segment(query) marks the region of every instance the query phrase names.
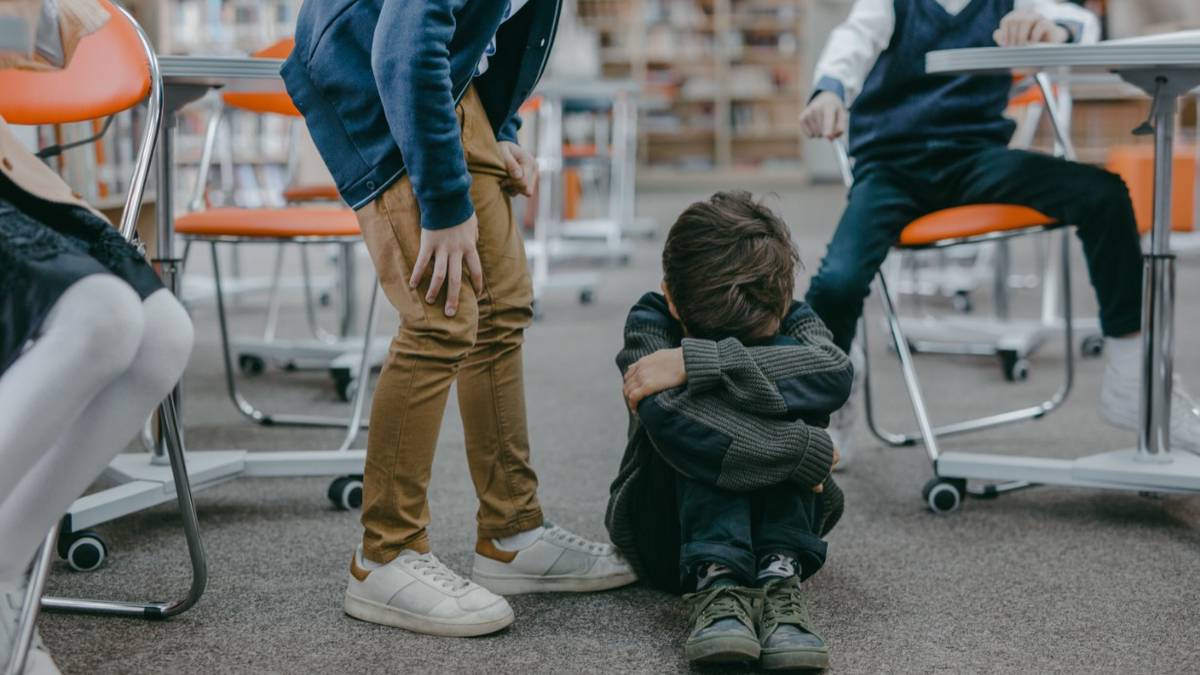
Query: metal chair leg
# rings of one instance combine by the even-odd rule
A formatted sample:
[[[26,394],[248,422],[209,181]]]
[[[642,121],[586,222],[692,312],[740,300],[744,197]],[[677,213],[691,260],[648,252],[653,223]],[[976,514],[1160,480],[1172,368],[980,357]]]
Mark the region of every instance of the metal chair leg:
[[[933,428],[932,435],[939,437],[967,433],[1042,417],[1060,407],[1069,395],[1073,386],[1074,372],[1074,339],[1069,260],[1070,254],[1070,231],[1063,227],[1061,234],[1059,289],[1061,293],[1064,321],[1063,337],[1065,350],[1063,379],[1058,390],[1048,399],[1035,405],[982,417],[970,419]],[[869,356],[864,380],[864,393],[868,427],[879,440],[891,446],[908,446],[925,440],[925,435],[920,429],[915,433],[895,433],[882,428],[874,418],[870,382]],[[911,369],[911,353],[901,327],[895,303],[887,289],[886,281],[882,273],[878,279],[891,331],[899,353],[902,345],[905,352],[909,353],[909,369]],[[866,330],[859,330],[864,340],[864,353],[868,352],[865,347]]]
[[[225,306],[220,265],[216,242],[210,242],[210,248],[212,260],[218,321],[225,370],[227,394],[235,407],[242,415],[254,422],[265,426],[278,424],[282,425],[316,427],[345,427],[349,422],[349,418],[309,415],[291,415],[267,413],[255,407],[241,394],[237,383],[231,350],[227,315]],[[366,426],[361,421],[359,425]]]
[[[880,296],[896,350],[899,357],[904,380],[922,438],[925,443],[927,452],[932,462],[936,462],[939,455],[936,435],[930,422],[906,338],[903,334],[892,296],[883,275],[879,275]]]
[[[172,397],[167,397],[159,408],[174,484],[192,569],[191,583],[187,593],[180,599],[169,602],[142,602],[43,597],[40,606],[48,611],[139,617],[149,619],[165,619],[187,611],[200,599],[207,585],[207,560],[202,541],[186,465],[185,455],[176,407]],[[52,542],[44,547],[52,550]]]
[[[378,313],[377,304],[377,297],[380,286],[377,280],[372,287],[363,338],[363,345],[359,364],[358,377],[358,384],[355,390],[352,403],[352,414],[347,426],[347,432],[342,444],[338,447],[341,453],[349,450],[360,433],[361,425],[370,377],[370,354],[373,336],[374,323]]]
[[[55,549],[58,533],[57,522],[50,530],[38,552],[31,570],[22,608],[18,621],[18,632],[16,645],[5,670],[5,675],[19,675],[25,672],[26,661],[31,648],[42,597],[50,567],[50,557]]]

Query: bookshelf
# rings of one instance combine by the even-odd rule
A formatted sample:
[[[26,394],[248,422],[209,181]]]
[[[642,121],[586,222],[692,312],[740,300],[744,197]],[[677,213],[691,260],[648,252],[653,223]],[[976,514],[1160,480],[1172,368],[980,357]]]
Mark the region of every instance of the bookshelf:
[[[798,118],[806,98],[809,76],[802,44],[807,0],[577,0],[579,22],[599,35],[604,76],[635,79],[643,88],[639,129],[639,181],[685,185],[703,176],[706,180],[749,179],[788,180],[803,177],[803,143]]]

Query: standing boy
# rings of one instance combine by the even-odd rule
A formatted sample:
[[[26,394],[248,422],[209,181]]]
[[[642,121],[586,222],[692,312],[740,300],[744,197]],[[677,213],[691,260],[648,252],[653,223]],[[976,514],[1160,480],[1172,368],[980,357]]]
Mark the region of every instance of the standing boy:
[[[633,582],[633,574],[610,546],[593,543],[543,521],[527,437],[522,366],[523,332],[532,319],[532,295],[522,238],[511,210],[510,195],[531,194],[538,175],[534,159],[516,143],[517,111],[537,83],[549,55],[560,10],[560,0],[308,0],[299,13],[295,50],[283,67],[283,78],[346,202],[355,209],[383,290],[403,318],[374,394],[364,481],[363,542],[352,558],[344,611],[356,618],[435,635],[482,635],[510,625],[514,612],[498,593],[601,590]],[[468,459],[479,503],[473,583],[448,570],[431,552],[426,530],[430,518],[427,495],[435,447],[450,386],[456,381]]]
[[[1005,75],[925,75],[925,54],[941,49],[1096,41],[1099,31],[1096,17],[1082,8],[1050,0],[856,0],[846,21],[833,31],[815,70],[815,92],[801,119],[808,136],[835,139],[849,128],[849,149],[856,162],[847,206],[805,298],[830,328],[839,347],[849,351],[869,285],[905,225],[932,211],[971,203],[1005,203],[1029,206],[1077,229],[1100,308],[1100,321],[1109,356],[1100,396],[1100,414],[1116,427],[1137,429],[1141,367],[1141,248],[1127,188],[1118,176],[1095,167],[1007,147],[1016,124],[1004,117],[1012,77]],[[1177,386],[1171,403],[1172,442],[1194,452],[1200,451],[1200,417],[1191,399]],[[848,438],[853,419],[845,413],[834,417],[833,428],[843,452],[849,454]]]

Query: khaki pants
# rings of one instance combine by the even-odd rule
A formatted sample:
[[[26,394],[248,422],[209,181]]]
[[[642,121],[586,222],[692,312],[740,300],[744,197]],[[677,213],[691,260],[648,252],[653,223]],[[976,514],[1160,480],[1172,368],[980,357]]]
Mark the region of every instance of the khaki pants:
[[[458,106],[463,147],[472,179],[471,195],[479,222],[478,251],[483,268],[484,289],[476,295],[465,270],[459,309],[454,317],[444,316],[445,287],[434,304],[424,303],[430,275],[414,290],[407,283],[421,242],[420,212],[407,175],[358,212],[362,232],[387,298],[400,313],[402,325],[392,343],[373,398],[364,481],[363,523],[365,557],[384,564],[406,549],[429,551],[426,528],[430,520],[427,492],[435,449],[450,386],[456,380],[470,471],[479,501],[477,525],[480,540],[508,536],[540,525],[543,519],[536,493],[537,479],[529,460],[522,359],[523,331],[532,321],[532,289],[522,239],[508,199],[500,184],[507,175],[493,131],[473,87]]]

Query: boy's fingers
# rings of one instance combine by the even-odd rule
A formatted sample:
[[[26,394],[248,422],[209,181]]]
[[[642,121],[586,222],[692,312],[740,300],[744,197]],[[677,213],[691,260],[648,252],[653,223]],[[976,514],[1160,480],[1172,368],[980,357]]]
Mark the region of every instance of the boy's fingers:
[[[502,153],[506,166],[507,171],[511,177],[518,179],[522,178],[524,174],[519,161],[514,157],[514,153],[510,150],[506,148]]]
[[[466,254],[465,259],[467,267],[467,271],[470,277],[471,283],[476,293],[479,294],[483,292],[483,277],[481,261],[477,249],[473,248]]]
[[[426,294],[426,302],[430,304],[434,303],[437,297],[440,292],[446,276],[447,259],[447,253],[443,250],[439,250],[436,255],[434,266],[429,288]]]
[[[824,115],[822,115],[822,136],[826,138],[832,138],[835,124],[836,122],[836,113],[826,110]]]
[[[448,290],[447,299],[444,312],[446,316],[454,316],[457,312],[461,290],[462,280],[462,255],[457,253],[450,256],[448,263],[447,273],[448,277]]]
[[[823,493],[824,489],[824,486],[822,482],[822,484],[818,484],[812,488],[813,493],[819,493],[817,494]]]
[[[410,288],[416,288],[424,274],[432,253],[427,246],[421,246],[409,281]]]

